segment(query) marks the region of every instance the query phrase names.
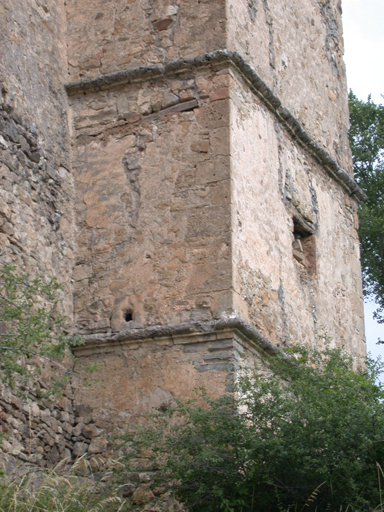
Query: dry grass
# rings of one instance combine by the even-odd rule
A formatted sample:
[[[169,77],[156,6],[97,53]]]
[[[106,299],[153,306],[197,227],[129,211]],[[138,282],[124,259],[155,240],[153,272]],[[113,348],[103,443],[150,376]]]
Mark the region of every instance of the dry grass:
[[[52,470],[39,470],[35,468],[24,468],[21,474],[14,478],[7,478],[8,481],[0,481],[0,512],[91,512],[108,511],[119,512],[125,509],[125,501],[118,496],[109,488],[107,483],[110,475],[107,471],[100,480],[79,476],[78,467],[85,462],[81,459],[71,467],[60,464]]]

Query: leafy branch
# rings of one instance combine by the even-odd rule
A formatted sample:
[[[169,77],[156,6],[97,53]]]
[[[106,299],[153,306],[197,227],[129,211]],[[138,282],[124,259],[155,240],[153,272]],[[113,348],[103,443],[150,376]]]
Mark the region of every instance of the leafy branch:
[[[152,415],[152,423],[141,430],[127,432],[125,436],[126,449],[119,481],[126,482],[127,474],[137,470],[138,462],[144,460],[153,473],[150,489],[164,488],[173,493],[190,512],[258,512],[269,511],[292,512],[347,511],[364,512],[376,510],[381,498],[381,490],[377,484],[377,462],[381,465],[384,457],[383,433],[384,425],[384,389],[379,379],[383,369],[382,363],[369,360],[356,369],[356,361],[341,349],[330,349],[327,345],[322,351],[298,346],[286,351],[295,361],[294,365],[279,357],[264,356],[255,369],[243,369],[233,383],[234,392],[214,399],[202,390],[198,391],[195,399],[185,400],[175,398]]]
[[[374,316],[380,324],[384,322],[384,193],[384,105],[375,104],[369,96],[367,102],[361,101],[350,91],[349,98],[350,124],[349,139],[352,151],[354,176],[356,180],[367,196],[367,200],[359,206],[359,231],[363,280],[363,288],[365,297],[375,300],[377,307]]]
[[[46,282],[36,278],[31,280],[27,274],[19,274],[14,265],[6,264],[0,270],[0,380],[11,386],[15,386],[15,379],[19,382],[35,377],[39,370],[36,359],[46,361],[58,368],[64,377],[72,371],[59,361],[72,357],[71,347],[82,343],[81,337],[69,335],[65,327],[66,317],[60,312],[61,300],[58,296],[64,287],[54,278],[47,278]]]

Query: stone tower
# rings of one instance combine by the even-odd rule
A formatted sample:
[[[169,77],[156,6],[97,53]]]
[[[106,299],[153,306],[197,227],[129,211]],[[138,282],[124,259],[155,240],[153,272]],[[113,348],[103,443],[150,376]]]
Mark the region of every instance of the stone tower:
[[[19,0],[0,9],[6,30],[2,34],[12,46],[1,66],[5,130],[3,149],[18,165],[3,164],[3,194],[10,210],[0,211],[6,222],[0,235],[4,241],[3,260],[11,258],[34,272],[53,271],[66,283],[67,310],[88,341],[77,350],[80,368],[86,360],[102,362],[99,374],[100,392],[78,383],[77,402],[102,414],[117,416],[121,425],[150,406],[158,406],[171,395],[187,396],[195,386],[203,383],[213,395],[223,392],[241,354],[256,354],[295,343],[321,343],[324,335],[356,354],[365,354],[363,314],[357,226],[357,206],[363,195],[353,179],[348,141],[348,109],[339,0],[123,0],[32,0],[33,8],[29,13],[27,0]],[[13,145],[9,143],[11,124],[20,132]]]

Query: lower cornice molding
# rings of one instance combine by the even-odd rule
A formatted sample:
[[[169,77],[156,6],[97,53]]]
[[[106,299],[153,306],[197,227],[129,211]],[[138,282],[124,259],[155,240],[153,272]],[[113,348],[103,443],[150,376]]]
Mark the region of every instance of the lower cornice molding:
[[[279,355],[287,360],[291,360],[283,351],[272,343],[253,326],[236,316],[224,317],[218,320],[193,322],[175,324],[161,325],[130,329],[116,333],[103,333],[84,336],[84,344],[72,348],[76,357],[86,356],[98,353],[109,352],[120,347],[138,347],[153,342],[164,345],[177,345],[181,344],[223,340],[235,336],[242,339],[244,345],[252,349],[272,355]]]
[[[276,117],[280,123],[297,142],[304,148],[321,164],[328,174],[344,188],[350,196],[354,197],[359,201],[364,201],[366,198],[365,194],[345,170],[341,168],[325,149],[320,146],[302,126],[298,119],[294,117],[288,109],[283,106],[280,100],[272,91],[249,64],[236,52],[224,50],[219,50],[192,58],[183,59],[169,62],[163,65],[144,66],[97,77],[69,83],[65,87],[68,95],[73,95],[110,88],[129,83],[175,75],[194,69],[227,63],[236,69],[255,94],[262,100],[265,105]]]

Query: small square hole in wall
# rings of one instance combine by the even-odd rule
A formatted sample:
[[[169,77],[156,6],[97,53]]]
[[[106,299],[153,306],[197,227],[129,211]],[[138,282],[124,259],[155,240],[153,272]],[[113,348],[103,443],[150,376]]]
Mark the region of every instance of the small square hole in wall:
[[[308,274],[312,276],[316,275],[316,238],[313,232],[312,232],[306,227],[304,223],[294,217],[293,219],[294,227],[293,231],[294,239],[292,244],[293,256],[298,263],[304,267]]]
[[[124,320],[127,322],[129,322],[133,320],[133,312],[130,310],[126,310],[124,313]]]

